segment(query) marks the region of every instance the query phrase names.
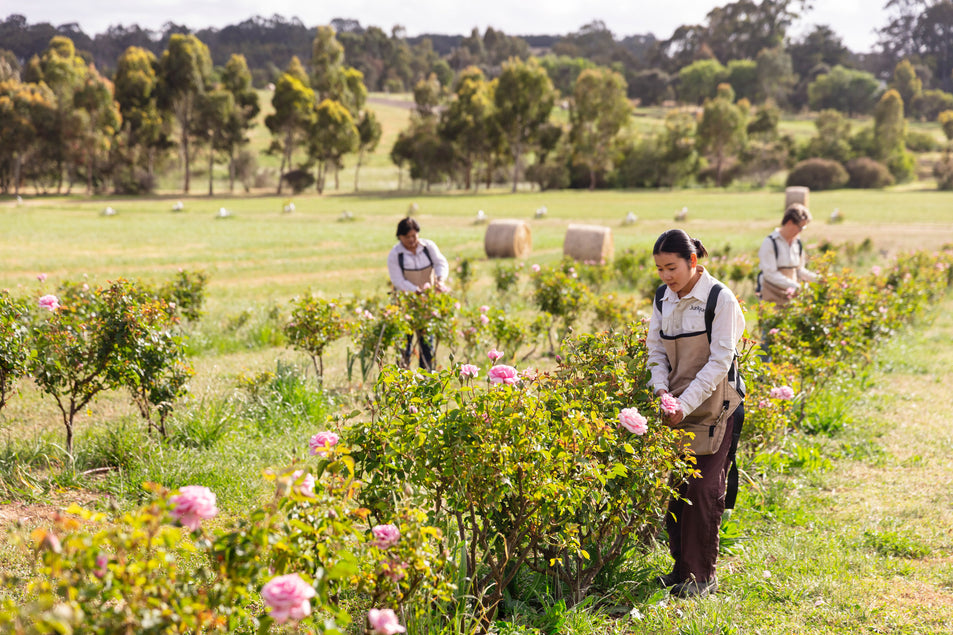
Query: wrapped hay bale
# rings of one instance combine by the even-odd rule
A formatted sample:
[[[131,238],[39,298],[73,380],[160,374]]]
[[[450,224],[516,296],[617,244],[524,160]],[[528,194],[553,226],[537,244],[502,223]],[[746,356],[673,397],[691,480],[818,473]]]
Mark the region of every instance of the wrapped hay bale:
[[[569,224],[564,242],[564,254],[578,261],[600,263],[610,260],[613,254],[613,242],[610,228],[601,226]]]
[[[786,188],[785,193],[785,202],[784,207],[785,211],[791,204],[799,203],[809,208],[809,188],[802,186],[791,186]]]
[[[493,220],[487,227],[485,238],[485,250],[488,258],[522,258],[530,253],[532,246],[531,230],[527,222],[518,220]]]

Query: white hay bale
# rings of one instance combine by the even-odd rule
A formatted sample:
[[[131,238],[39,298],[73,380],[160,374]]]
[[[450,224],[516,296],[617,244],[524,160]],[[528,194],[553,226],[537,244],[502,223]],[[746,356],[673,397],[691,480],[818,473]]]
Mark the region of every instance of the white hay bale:
[[[840,212],[838,208],[835,208],[830,215],[829,220],[829,224],[834,224],[839,223],[843,221],[843,216]]]
[[[110,206],[107,206],[101,213],[102,216],[113,216],[117,214],[116,210]]]
[[[687,220],[688,212],[687,206],[681,210],[674,215],[674,220],[677,222],[683,222]]]
[[[791,186],[786,188],[785,193],[785,202],[784,207],[785,211],[791,204],[799,203],[809,208],[809,188],[802,186]]]
[[[293,213],[296,209],[294,202],[293,202],[288,201],[283,207],[283,213]]]
[[[180,200],[173,205],[172,210],[172,211],[176,212],[183,211],[184,209],[184,203]]]
[[[485,250],[488,258],[522,258],[529,254],[532,248],[532,240],[530,227],[525,221],[515,220],[495,220],[488,224],[485,236]]]
[[[630,225],[634,224],[638,221],[638,217],[633,211],[629,211],[623,221],[623,225]]]
[[[599,263],[606,262],[612,258],[613,252],[613,243],[611,229],[603,226],[570,224],[567,229],[563,251],[564,255],[572,258],[578,261]]]
[[[232,213],[222,206],[218,211],[215,216],[216,219],[223,219],[231,217]]]
[[[536,210],[534,214],[534,218],[539,219],[544,218],[546,215],[548,210],[547,210],[546,206],[541,206]]]

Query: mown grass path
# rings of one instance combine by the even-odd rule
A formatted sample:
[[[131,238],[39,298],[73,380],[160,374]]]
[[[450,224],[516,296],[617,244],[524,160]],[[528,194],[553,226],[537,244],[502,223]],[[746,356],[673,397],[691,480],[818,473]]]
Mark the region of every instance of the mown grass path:
[[[722,556],[719,564],[721,591],[713,598],[693,602],[665,601],[642,613],[624,633],[838,633],[953,634],[953,334],[953,296],[948,296],[928,317],[883,346],[859,391],[846,402],[847,425],[833,436],[799,437],[787,452],[794,466],[787,475],[748,486],[734,515],[744,536],[733,555]]]

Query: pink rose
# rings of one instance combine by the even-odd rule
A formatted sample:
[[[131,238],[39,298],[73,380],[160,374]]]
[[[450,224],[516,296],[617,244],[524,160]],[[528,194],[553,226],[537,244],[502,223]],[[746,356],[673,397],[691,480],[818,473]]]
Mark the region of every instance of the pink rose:
[[[43,282],[47,279],[47,274],[43,273],[40,273],[36,276],[38,281],[42,283]]]
[[[769,335],[774,335],[780,332],[778,328],[773,328],[769,330]]]
[[[638,435],[644,434],[647,430],[647,421],[645,417],[640,414],[636,408],[625,408],[620,411],[619,418],[620,424],[631,433]]]
[[[489,317],[487,315],[483,314],[484,315],[480,315],[480,320],[482,325],[487,325],[490,321]]]
[[[57,310],[60,305],[58,299],[55,295],[49,294],[41,297],[38,303],[40,308],[46,309],[52,312]]]
[[[292,473],[291,477],[294,484],[294,488],[296,492],[304,496],[310,497],[314,496],[315,479],[310,473],[306,473],[301,470],[297,470]]]
[[[171,496],[169,500],[172,506],[171,513],[183,525],[193,531],[199,530],[201,520],[212,518],[218,513],[215,494],[208,488],[203,486],[186,486],[179,489],[179,494]]]
[[[472,364],[463,364],[460,369],[461,376],[465,378],[473,378],[477,377],[479,371],[478,367]]]
[[[416,414],[418,413],[418,409],[415,405],[410,405],[408,408],[408,412],[411,414]]]
[[[407,630],[400,625],[397,617],[392,609],[379,609],[371,608],[368,613],[368,620],[371,628],[371,632],[376,635],[395,635],[398,633],[403,633]]]
[[[682,410],[681,403],[673,396],[669,393],[664,393],[660,398],[660,404],[662,412],[666,415],[672,415]]]
[[[391,560],[385,564],[385,575],[394,582],[398,582],[407,576],[405,571],[408,566],[408,563],[403,561]]]
[[[773,399],[788,400],[793,399],[794,395],[793,389],[788,386],[779,386],[771,389],[769,396]]]
[[[270,616],[279,624],[283,623],[289,619],[299,621],[311,613],[310,599],[316,595],[314,588],[303,580],[297,573],[275,577],[263,586],[261,596],[268,608]]]
[[[876,265],[871,268],[871,271],[874,276],[878,276],[881,275],[881,267]]]
[[[533,264],[531,268],[534,273],[539,273],[541,269],[540,265],[538,264]]]
[[[104,554],[99,554],[96,559],[96,567],[93,572],[96,577],[101,579],[105,576],[108,570],[107,567],[109,560],[108,556]]]
[[[491,362],[495,362],[503,357],[504,353],[496,349],[492,349],[486,353]]]
[[[761,409],[767,408],[769,404],[770,403],[766,400],[760,400],[757,406]]]
[[[340,436],[333,432],[327,431],[322,431],[312,436],[309,443],[311,456],[317,455],[323,457],[327,456],[331,448],[337,444]]]
[[[795,287],[790,287],[784,290],[787,297],[793,297],[797,292],[797,288]]]
[[[489,311],[490,307],[487,305],[484,305],[480,306],[479,310],[481,313],[485,313]]]
[[[519,372],[513,367],[505,365],[496,365],[489,370],[488,375],[490,382],[494,384],[501,384],[499,383],[510,385],[515,384],[519,379]]]
[[[401,536],[399,530],[394,524],[387,524],[383,525],[377,525],[372,528],[372,532],[375,538],[374,545],[381,549],[387,549],[396,544]]]

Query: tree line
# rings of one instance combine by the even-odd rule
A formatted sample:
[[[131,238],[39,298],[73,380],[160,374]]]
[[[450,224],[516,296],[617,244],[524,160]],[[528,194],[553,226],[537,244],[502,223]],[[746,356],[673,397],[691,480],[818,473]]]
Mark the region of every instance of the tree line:
[[[336,178],[346,156],[355,155],[355,190],[364,156],[378,145],[382,127],[366,104],[368,88],[413,89],[416,107],[410,124],[389,151],[394,164],[407,168],[419,188],[446,181],[469,189],[477,183],[530,180],[542,187],[652,187],[677,185],[696,179],[721,185],[743,175],[763,183],[773,172],[816,157],[843,164],[865,156],[883,165],[873,167],[877,184],[911,177],[914,165],[906,144],[929,150],[930,140],[906,134],[905,115],[934,121],[953,108],[953,95],[932,86],[947,67],[943,44],[921,37],[915,46],[905,39],[904,58],[894,65],[886,94],[876,73],[851,66],[856,60],[828,27],[818,27],[799,42],[787,39],[787,29],[797,16],[791,0],[740,1],[711,10],[706,25],[679,28],[668,41],[632,37],[618,42],[600,21],[555,41],[543,55],[533,55],[526,40],[489,29],[452,42],[438,40],[443,56],[426,37],[412,45],[398,26],[391,34],[344,19],[315,29],[305,63],[295,55],[271,83],[273,112],[264,121],[273,138],[269,151],[281,157],[277,192],[286,184],[297,192],[313,185],[322,193],[330,176]],[[23,63],[10,50],[0,54],[0,187],[10,193],[31,182],[39,192],[70,190],[78,182],[89,191],[146,192],[154,189],[157,165],[168,161],[175,147],[183,172],[183,192],[190,192],[193,165],[202,150],[208,159],[209,193],[213,193],[212,169],[217,161],[228,164],[231,189],[246,179],[257,158],[246,150],[247,134],[261,108],[247,57],[235,52],[219,65],[202,38],[167,25],[162,52],[131,44],[118,56],[110,81],[70,37],[55,34],[44,49]],[[806,107],[819,111],[817,136],[801,148],[776,130],[780,111]],[[882,32],[911,38],[928,18],[937,27],[947,14],[935,8],[953,1],[935,2],[928,11],[910,12],[915,3],[889,0],[899,15]],[[633,100],[649,105],[677,101],[695,108],[670,111],[660,132],[637,136],[629,126]],[[0,25],[3,45],[25,46],[8,32],[30,32],[19,15]],[[852,134],[844,115],[874,114],[875,125]],[[300,24],[275,18],[268,24],[298,33]],[[553,117],[556,108],[566,110],[567,117]],[[243,22],[248,30],[264,21]]]

